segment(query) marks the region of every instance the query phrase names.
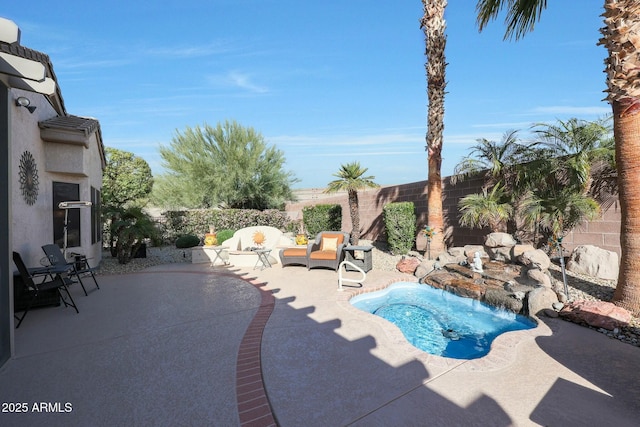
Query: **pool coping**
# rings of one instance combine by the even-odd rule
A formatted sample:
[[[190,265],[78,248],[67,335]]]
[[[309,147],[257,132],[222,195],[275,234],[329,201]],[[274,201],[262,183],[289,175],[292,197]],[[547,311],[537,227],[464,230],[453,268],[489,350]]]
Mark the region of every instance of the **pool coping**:
[[[488,354],[480,358],[467,360],[449,358],[430,354],[415,347],[409,343],[397,326],[381,317],[368,313],[353,306],[349,301],[355,296],[383,290],[395,283],[404,282],[415,283],[406,277],[388,281],[381,285],[363,288],[343,288],[342,292],[337,292],[335,301],[338,306],[357,319],[376,324],[392,343],[397,351],[426,365],[439,368],[441,372],[428,381],[432,381],[441,375],[454,369],[469,372],[487,372],[504,368],[516,360],[518,345],[525,340],[533,340],[538,337],[551,335],[551,331],[547,325],[535,316],[529,316],[538,324],[535,328],[504,333],[495,338]],[[276,299],[268,288],[268,284],[255,278],[249,279],[238,275],[237,277],[249,284],[259,291],[261,300],[256,312],[245,332],[238,350],[236,368],[236,396],[240,425],[246,427],[276,427],[278,423],[268,396],[262,370],[262,337],[268,321],[275,308]]]
[[[337,300],[339,306],[362,321],[376,323],[386,335],[402,353],[412,357],[421,362],[433,366],[437,366],[450,369],[459,368],[468,372],[489,371],[503,368],[508,364],[514,362],[517,356],[517,346],[524,340],[533,340],[538,337],[552,335],[549,327],[536,316],[527,316],[536,322],[537,326],[531,329],[512,331],[503,333],[493,340],[489,353],[481,358],[471,359],[455,359],[430,354],[411,345],[397,326],[384,318],[368,313],[353,306],[350,301],[353,297],[364,294],[384,290],[393,284],[401,282],[416,283],[419,282],[402,279],[393,280],[385,284],[366,288],[346,289],[339,293]]]

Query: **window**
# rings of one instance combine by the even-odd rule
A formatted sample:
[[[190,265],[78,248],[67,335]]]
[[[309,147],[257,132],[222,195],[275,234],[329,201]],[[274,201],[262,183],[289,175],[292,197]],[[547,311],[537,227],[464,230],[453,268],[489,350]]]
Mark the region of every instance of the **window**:
[[[102,233],[101,210],[101,191],[91,186],[91,200],[92,204],[91,211],[91,240],[92,244],[102,241]]]
[[[63,201],[79,201],[79,184],[57,182],[53,182],[53,222],[54,242],[63,248],[64,244],[64,234],[65,210],[68,216],[67,233],[67,247],[76,247],[80,246],[81,239],[80,228],[80,209],[59,209],[58,204]]]

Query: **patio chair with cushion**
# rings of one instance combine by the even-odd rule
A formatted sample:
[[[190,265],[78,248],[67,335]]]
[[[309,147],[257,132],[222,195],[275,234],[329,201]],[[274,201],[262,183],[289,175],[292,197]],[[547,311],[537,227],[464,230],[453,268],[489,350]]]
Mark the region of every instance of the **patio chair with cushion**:
[[[68,262],[57,244],[50,244],[42,246],[42,247],[51,265],[58,268],[63,268],[66,266],[68,269],[67,273],[72,278],[77,278],[86,296],[88,294],[81,278],[83,276],[91,275],[92,278],[97,288],[100,289],[94,273],[96,269],[91,267],[88,262],[86,256],[79,254],[73,254],[75,261],[71,262]]]
[[[349,233],[338,231],[324,231],[317,234],[314,242],[309,244],[308,249],[308,269],[322,267],[333,268],[336,272],[340,264],[344,259],[344,253],[343,248],[349,244]]]
[[[24,293],[31,295],[24,312],[21,317],[14,314],[14,316],[18,321],[16,329],[19,327],[36,299],[40,293],[52,289],[57,290],[65,306],[73,307],[79,314],[78,309],[68,289],[67,285],[71,283],[70,279],[59,274],[52,275],[50,270],[40,267],[33,269],[41,278],[45,276],[45,280],[41,283],[37,283],[33,280],[36,273],[32,273],[26,266],[21,256],[18,252],[13,252],[13,259],[14,263],[18,269],[24,288]],[[52,276],[52,280],[46,281],[47,276]],[[64,291],[69,301],[68,302],[62,292]]]

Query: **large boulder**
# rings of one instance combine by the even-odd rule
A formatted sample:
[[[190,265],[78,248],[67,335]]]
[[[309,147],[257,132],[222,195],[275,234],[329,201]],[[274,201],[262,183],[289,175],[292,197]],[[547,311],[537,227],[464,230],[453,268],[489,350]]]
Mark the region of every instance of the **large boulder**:
[[[486,250],[489,255],[491,259],[498,261],[511,262],[512,259],[511,254],[512,248],[507,246],[501,246],[499,247],[487,247]]]
[[[526,273],[527,277],[531,279],[541,286],[548,288],[552,288],[552,283],[551,278],[548,273],[537,268],[531,268],[533,269],[528,269]]]
[[[549,309],[553,307],[553,304],[558,302],[557,296],[555,292],[549,288],[543,287],[537,287],[528,293],[527,295],[528,313],[531,315],[536,315],[545,309]]]
[[[608,251],[592,245],[582,245],[576,247],[572,253],[566,267],[569,271],[594,277],[607,280],[618,280],[619,264],[618,254],[616,252]]]
[[[483,245],[465,245],[464,248],[465,257],[472,260],[476,252],[480,253],[481,258],[489,258],[489,255],[487,254]]]
[[[462,260],[466,259],[465,252],[463,247],[452,247],[448,249],[447,253],[452,256],[458,259]]]
[[[404,257],[396,264],[396,269],[403,273],[414,274],[414,273],[421,262],[418,258],[414,257]]]
[[[511,234],[499,232],[493,232],[495,233],[490,233],[487,237],[485,241],[485,246],[490,248],[505,247],[514,247],[517,243]]]
[[[603,328],[609,330],[628,325],[631,319],[631,315],[626,309],[617,306],[610,302],[598,301],[577,301],[564,306],[560,312],[560,316],[577,323],[589,325],[598,328]]]
[[[457,251],[451,251],[447,252],[440,253],[437,258],[441,265],[453,264],[457,264],[461,262],[466,261],[467,259],[463,252]]]
[[[550,259],[544,251],[539,249],[524,252],[517,258],[518,262],[529,268],[536,268],[542,270],[546,270],[550,267],[551,263]]]
[[[440,262],[436,260],[423,259],[422,261],[414,271],[414,275],[419,278],[422,278],[433,271],[440,268]]]
[[[521,313],[523,306],[523,299],[515,293],[504,289],[488,288],[485,293],[483,301],[488,304],[508,310],[517,313]]]
[[[535,247],[529,244],[517,244],[511,248],[511,259],[515,260],[516,259],[525,252],[530,251],[534,251]]]

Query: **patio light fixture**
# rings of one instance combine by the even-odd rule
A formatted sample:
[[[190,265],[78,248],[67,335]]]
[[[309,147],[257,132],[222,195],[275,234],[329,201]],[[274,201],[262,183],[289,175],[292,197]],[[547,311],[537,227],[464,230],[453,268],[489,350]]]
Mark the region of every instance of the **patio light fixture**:
[[[17,98],[16,97],[15,104],[16,106],[28,108],[27,109],[31,114],[35,111],[37,107],[33,106],[30,105],[30,100],[25,97],[21,96]]]
[[[93,202],[87,201],[63,201],[58,204],[58,207],[65,210],[64,227],[64,239],[63,254],[66,260],[66,254],[68,242],[68,210],[71,209],[78,208],[91,207]]]

